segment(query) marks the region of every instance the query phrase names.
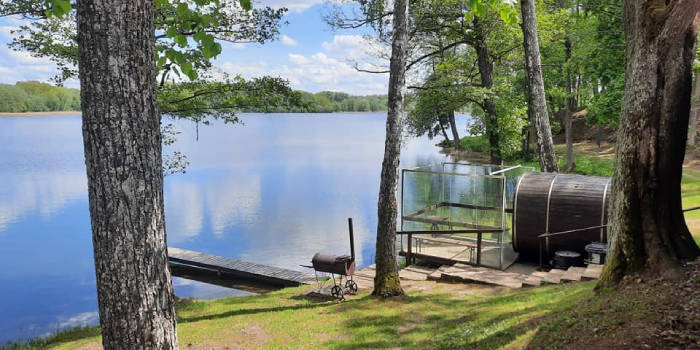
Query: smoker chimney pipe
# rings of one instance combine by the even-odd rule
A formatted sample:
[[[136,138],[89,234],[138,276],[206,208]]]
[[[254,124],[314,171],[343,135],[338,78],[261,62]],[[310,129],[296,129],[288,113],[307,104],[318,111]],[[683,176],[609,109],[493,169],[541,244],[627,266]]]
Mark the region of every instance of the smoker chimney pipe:
[[[354,240],[353,225],[352,218],[348,218],[349,232],[350,241],[350,245],[352,261],[355,261],[355,257]]]

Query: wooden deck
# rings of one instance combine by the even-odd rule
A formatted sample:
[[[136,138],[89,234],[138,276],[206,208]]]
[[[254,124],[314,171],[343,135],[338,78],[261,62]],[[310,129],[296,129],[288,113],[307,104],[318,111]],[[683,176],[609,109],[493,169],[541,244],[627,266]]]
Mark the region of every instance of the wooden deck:
[[[238,278],[255,282],[284,287],[311,284],[316,282],[314,274],[307,274],[297,271],[253,263],[236,260],[219,256],[211,255],[199,252],[181,249],[172,247],[168,247],[169,261],[175,263],[207,269],[212,270]]]

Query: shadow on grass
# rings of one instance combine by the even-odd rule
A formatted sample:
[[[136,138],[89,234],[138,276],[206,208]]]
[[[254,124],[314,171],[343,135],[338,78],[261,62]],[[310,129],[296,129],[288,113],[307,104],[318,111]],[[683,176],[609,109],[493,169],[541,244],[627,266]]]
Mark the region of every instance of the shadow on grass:
[[[333,302],[329,302],[325,303],[318,303],[283,306],[264,308],[247,308],[237,309],[221,313],[191,317],[178,317],[178,323],[196,322],[206,320],[210,320],[222,318],[225,318],[242,315],[247,315],[271,312],[279,312],[291,310],[297,310],[329,307],[337,304]]]
[[[398,299],[384,301],[364,297],[360,306],[380,308],[385,307],[399,311],[385,314],[369,311],[358,310],[343,313],[344,321],[343,326],[353,337],[348,339],[334,340],[324,344],[329,348],[347,350],[375,348],[390,348],[397,347],[423,349],[427,348],[454,349],[496,349],[512,343],[532,330],[550,314],[571,307],[578,300],[586,299],[591,289],[583,287],[573,290],[569,285],[511,292],[507,294],[489,296],[481,301],[481,297],[459,298],[447,293],[441,294],[419,294]],[[382,302],[394,303],[390,305],[381,305]],[[380,304],[370,304],[371,299]]]

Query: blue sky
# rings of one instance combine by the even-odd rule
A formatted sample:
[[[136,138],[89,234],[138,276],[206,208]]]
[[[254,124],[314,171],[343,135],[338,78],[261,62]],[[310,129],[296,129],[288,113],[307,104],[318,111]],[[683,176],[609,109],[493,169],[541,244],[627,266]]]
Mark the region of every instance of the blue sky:
[[[245,77],[268,75],[279,76],[289,80],[293,88],[314,92],[326,90],[339,91],[362,95],[367,94],[386,94],[388,75],[357,72],[353,67],[355,62],[376,61],[367,55],[369,44],[363,37],[367,30],[352,30],[334,31],[321,19],[328,6],[323,0],[263,0],[257,2],[256,6],[268,5],[274,7],[284,6],[290,9],[284,19],[289,23],[281,28],[281,36],[278,40],[263,45],[222,43],[223,53],[213,61],[217,69],[233,75],[239,74]],[[0,19],[0,83],[14,83],[21,80],[31,80],[48,81],[56,72],[54,64],[47,60],[35,58],[24,52],[15,52],[8,48],[7,44],[11,39],[10,30],[22,23],[18,18]],[[68,81],[67,86],[77,87],[77,81]]]

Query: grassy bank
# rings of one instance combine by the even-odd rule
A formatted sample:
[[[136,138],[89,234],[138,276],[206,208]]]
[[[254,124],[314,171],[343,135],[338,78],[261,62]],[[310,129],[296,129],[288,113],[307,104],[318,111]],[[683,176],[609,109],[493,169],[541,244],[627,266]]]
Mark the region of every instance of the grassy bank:
[[[183,300],[178,305],[178,332],[181,348],[206,349],[237,348],[288,349],[381,349],[385,348],[428,349],[474,348],[491,349],[520,344],[534,331],[539,320],[551,313],[557,313],[593,297],[591,282],[571,285],[552,286],[506,293],[479,288],[473,294],[458,295],[439,288],[425,292],[411,291],[410,296],[396,300],[383,300],[370,297],[366,292],[341,304],[333,301],[319,302],[298,297],[309,287],[293,288],[256,296],[208,301]],[[19,345],[15,348],[71,349],[82,348],[92,349],[99,346],[100,338],[97,328],[93,327],[60,334],[59,336],[31,344]]]

